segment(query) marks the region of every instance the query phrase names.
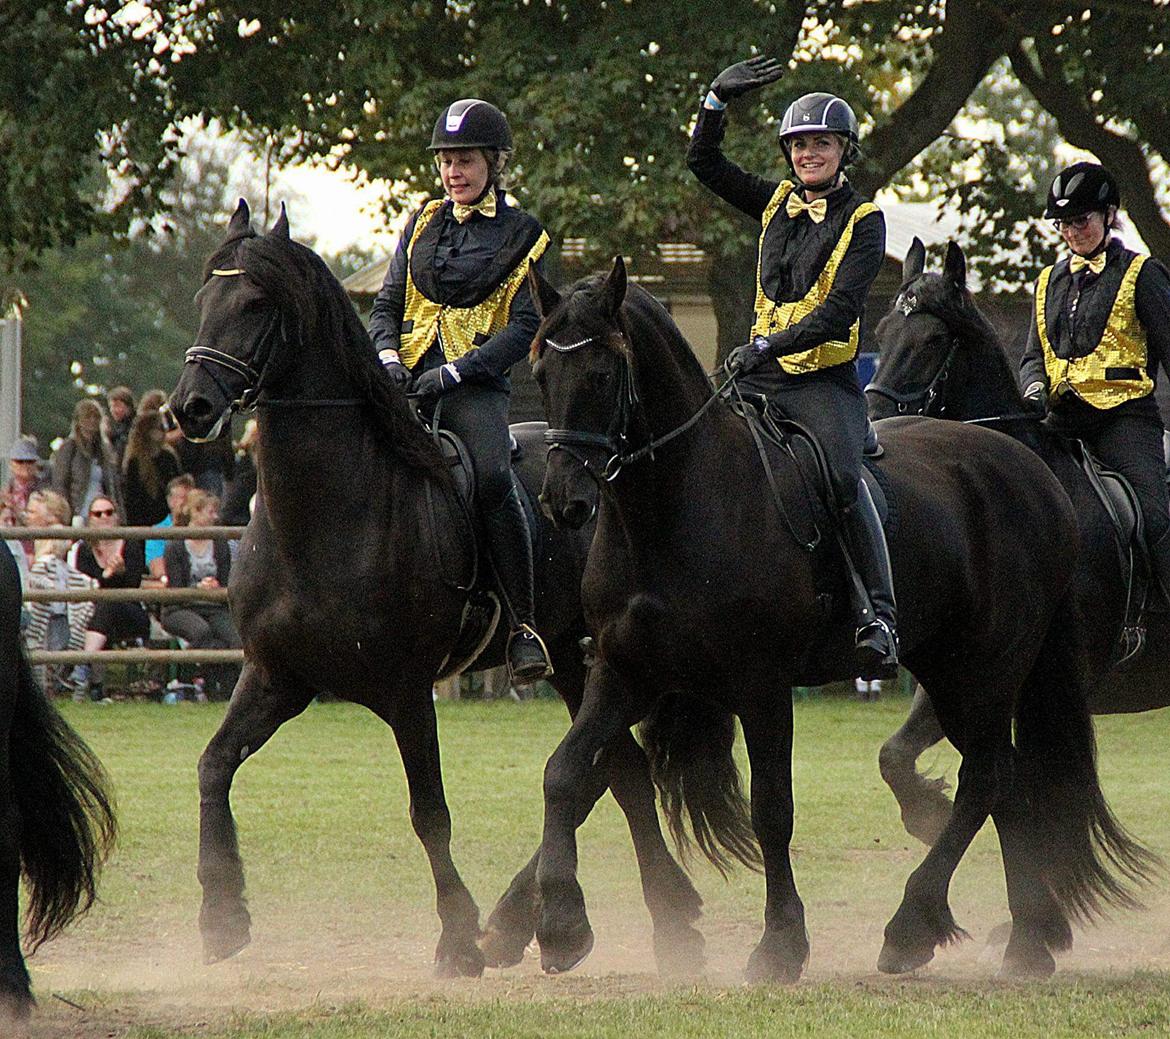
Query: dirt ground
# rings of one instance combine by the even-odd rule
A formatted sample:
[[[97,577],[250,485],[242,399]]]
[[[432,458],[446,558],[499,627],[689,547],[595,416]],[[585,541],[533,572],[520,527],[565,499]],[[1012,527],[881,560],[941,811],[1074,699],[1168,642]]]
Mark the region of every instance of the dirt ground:
[[[373,1007],[406,997],[487,1000],[614,997],[663,991],[654,972],[647,917],[627,906],[602,906],[591,910],[598,943],[589,959],[572,975],[545,978],[534,946],[520,966],[503,971],[489,970],[482,979],[439,982],[431,978],[430,962],[438,930],[389,936],[362,922],[371,918],[355,905],[352,912],[313,922],[316,934],[304,938],[304,920],[257,919],[254,943],[229,962],[204,967],[194,922],[185,933],[151,935],[128,933],[98,946],[69,934],[46,947],[30,962],[39,1005],[27,1034],[32,1039],[117,1039],[137,1024],[195,1034],[238,1013],[261,1014],[361,1001]],[[1162,884],[1148,897],[1149,909],[1077,933],[1075,949],[1060,960],[1060,972],[1102,974],[1140,970],[1170,972],[1170,892]],[[874,970],[884,920],[855,922],[846,906],[807,906],[812,955],[803,983],[891,984]],[[973,933],[970,940],[940,951],[934,962],[914,975],[925,984],[991,982],[1001,951],[985,944],[990,929],[1005,918],[1001,905],[978,906],[968,898],[955,902],[956,916]],[[746,959],[759,934],[754,921],[725,921],[709,913],[701,924],[707,940],[708,984],[738,988]]]

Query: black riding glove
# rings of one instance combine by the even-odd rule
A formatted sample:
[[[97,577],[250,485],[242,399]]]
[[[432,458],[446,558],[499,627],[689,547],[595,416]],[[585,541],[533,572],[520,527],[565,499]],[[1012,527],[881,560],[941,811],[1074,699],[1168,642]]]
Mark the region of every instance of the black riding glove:
[[[724,103],[775,81],[783,75],[785,65],[773,58],[760,55],[732,65],[722,71],[712,83],[710,89],[720,101]]]
[[[407,367],[399,361],[392,361],[383,364],[384,369],[397,388],[405,391],[412,381],[412,377]]]
[[[448,363],[438,367],[430,369],[418,376],[414,383],[413,393],[424,399],[437,398],[443,394],[456,388],[463,379],[453,363]]]
[[[1042,412],[1046,411],[1048,394],[1047,389],[1043,383],[1039,381],[1035,381],[1026,388],[1023,394],[1023,398],[1025,403],[1036,410]]]
[[[727,368],[729,372],[744,375],[748,375],[766,365],[774,356],[768,339],[762,336],[755,336],[752,341],[734,349],[728,357]]]

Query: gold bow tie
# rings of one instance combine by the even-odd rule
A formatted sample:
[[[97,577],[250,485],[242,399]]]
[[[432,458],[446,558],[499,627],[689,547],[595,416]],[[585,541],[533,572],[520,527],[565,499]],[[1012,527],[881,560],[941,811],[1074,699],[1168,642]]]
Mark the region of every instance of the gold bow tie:
[[[812,221],[819,224],[825,219],[827,212],[827,199],[819,198],[811,202],[806,202],[793,191],[787,196],[786,209],[787,215],[795,220],[802,212],[806,212]]]
[[[494,190],[489,190],[478,202],[472,205],[467,205],[459,203],[454,203],[453,210],[456,220],[460,223],[466,223],[474,213],[478,212],[487,218],[494,218],[497,211],[497,202]]]
[[[1093,274],[1100,274],[1106,266],[1107,258],[1105,251],[1091,258],[1073,254],[1070,259],[1070,272],[1075,274],[1088,267]]]

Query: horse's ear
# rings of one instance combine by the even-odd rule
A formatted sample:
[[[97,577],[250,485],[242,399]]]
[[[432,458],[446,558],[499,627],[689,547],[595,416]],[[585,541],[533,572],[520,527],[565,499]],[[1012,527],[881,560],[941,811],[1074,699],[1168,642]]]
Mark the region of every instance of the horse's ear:
[[[542,322],[561,301],[561,296],[553,286],[545,279],[536,266],[530,266],[528,275],[529,290],[539,317]]]
[[[280,207],[280,214],[276,222],[270,232],[271,236],[287,240],[290,238],[290,231],[288,218],[285,204],[282,200]]]
[[[627,284],[627,273],[623,258],[620,254],[615,256],[612,270],[605,282],[602,300],[610,317],[616,317],[626,294]]]
[[[912,241],[910,248],[904,260],[902,280],[905,285],[923,273],[925,265],[925,245],[916,235]]]
[[[944,276],[960,288],[966,288],[967,269],[965,256],[961,247],[953,240],[948,242],[944,264]]]
[[[247,232],[250,227],[250,211],[246,202],[241,196],[237,207],[230,220],[228,227],[227,238],[235,238]]]

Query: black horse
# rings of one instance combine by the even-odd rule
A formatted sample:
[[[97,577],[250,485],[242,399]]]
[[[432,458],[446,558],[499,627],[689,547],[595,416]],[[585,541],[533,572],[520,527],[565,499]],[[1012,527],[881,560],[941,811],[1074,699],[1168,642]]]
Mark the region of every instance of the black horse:
[[[604,747],[639,719],[673,831],[679,833],[688,814],[708,858],[748,860],[750,830],[758,838],[767,884],[764,935],[748,960],[748,978],[794,980],[809,954],[803,912],[788,856],[793,824],[791,686],[852,676],[852,632],[841,569],[827,536],[810,552],[828,521],[810,495],[803,471],[779,457],[774,500],[746,422],[716,401],[689,347],[659,303],[627,280],[619,257],[610,276],[580,281],[562,298],[539,278],[533,280],[543,319],[534,350],[553,446],[541,499],[559,522],[577,522],[599,483],[602,501],[581,594],[597,650],[581,709],[545,771],[545,829],[538,868],[542,912],[538,933],[545,970],[566,970],[589,949],[593,938],[576,874],[575,832],[605,788]],[[953,813],[940,839],[909,879],[901,905],[886,928],[879,969],[908,971],[932,959],[936,947],[962,936],[947,904],[950,876],[989,813],[995,821],[1003,853],[1013,928],[1002,969],[1008,974],[1047,975],[1055,968],[1052,952],[1071,943],[1069,919],[1093,914],[1103,903],[1130,903],[1129,884],[1149,871],[1149,854],[1118,827],[1104,801],[1095,775],[1093,730],[1082,692],[1079,648],[1066,640],[1059,614],[1075,560],[1076,528],[1068,498],[1039,458],[1006,436],[976,427],[911,418],[886,427],[881,472],[894,516],[889,533],[905,660],[927,689],[945,730],[964,755]],[[690,718],[690,704],[711,702],[740,718],[751,766],[750,825],[724,727],[708,732]],[[718,783],[705,782],[689,752],[705,742],[724,756]]]
[[[442,931],[435,955],[440,975],[478,975],[485,966],[518,963],[536,925],[535,856],[514,880],[490,917],[481,948],[478,910],[450,856],[451,821],[443,793],[432,684],[460,629],[472,564],[468,520],[438,450],[380,366],[365,331],[344,291],[313,251],[291,240],[285,214],[267,235],[256,235],[242,200],[221,247],[209,260],[199,295],[200,328],[171,402],[186,434],[205,438],[242,398],[259,407],[259,498],[234,566],[228,595],[247,658],[225,718],[199,761],[201,809],[199,873],[204,895],[199,921],[209,962],[232,955],[251,939],[242,865],[228,794],[236,769],[319,693],[327,692],[366,706],[392,727],[407,773],[412,823],[431,861]],[[631,827],[661,966],[694,972],[702,961],[702,939],[691,925],[699,916],[701,899],[668,850],[659,826],[646,757],[628,732],[607,750],[607,779]],[[561,532],[543,523],[536,563],[537,619],[556,666],[554,684],[573,713],[580,703],[586,670],[578,642],[585,633],[579,597],[580,578],[591,531]],[[539,429],[516,427],[524,451],[518,474],[529,487],[539,487],[545,463]],[[503,662],[502,632],[476,659],[476,668]]]
[[[1098,714],[1139,712],[1170,705],[1170,614],[1148,613],[1145,653],[1122,668],[1113,667],[1126,617],[1127,591],[1111,520],[1082,467],[1061,438],[1047,429],[1022,399],[1008,357],[993,327],[978,309],[966,284],[966,261],[960,246],[949,242],[942,273],[924,273],[925,248],[916,238],[905,260],[901,290],[877,330],[880,353],[879,373],[866,392],[871,419],[914,413],[957,420],[996,419],[995,425],[1035,450],[1056,475],[1072,501],[1078,522],[1081,546],[1069,617],[1079,642],[1085,646],[1091,675],[1088,690],[1089,709]],[[897,798],[909,832],[932,844],[952,809],[937,780],[924,777],[915,769],[918,756],[944,736],[925,693],[918,689],[906,722],[881,749],[881,772]]]
[[[47,700],[34,681],[20,635],[21,583],[12,554],[0,545],[0,1034],[9,1034],[5,1026],[27,1017],[33,1003],[21,948],[18,889],[22,872],[28,886],[24,929],[33,950],[51,938],[93,905],[98,870],[115,841],[116,826],[108,780],[98,759]]]

